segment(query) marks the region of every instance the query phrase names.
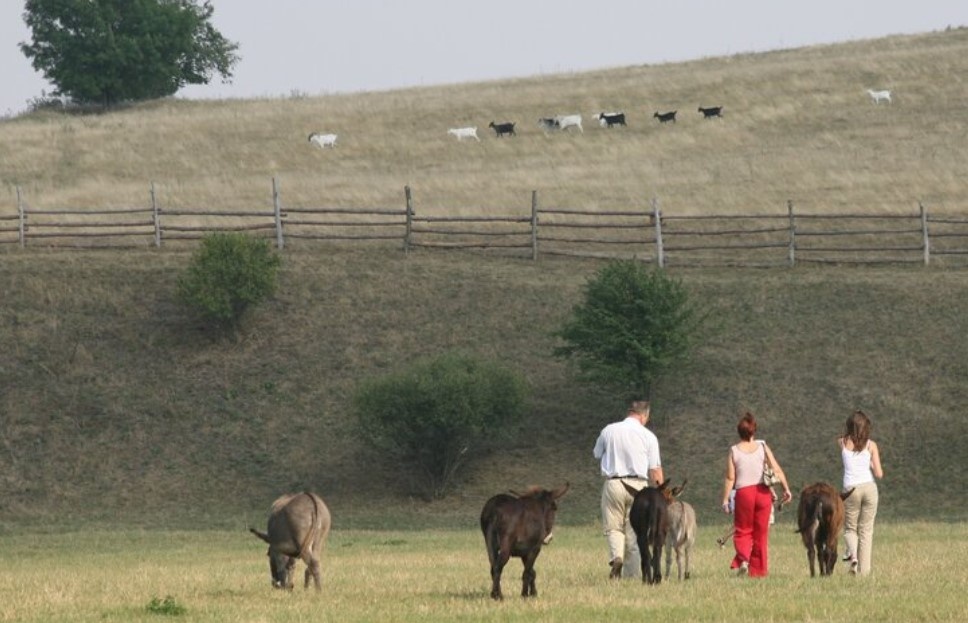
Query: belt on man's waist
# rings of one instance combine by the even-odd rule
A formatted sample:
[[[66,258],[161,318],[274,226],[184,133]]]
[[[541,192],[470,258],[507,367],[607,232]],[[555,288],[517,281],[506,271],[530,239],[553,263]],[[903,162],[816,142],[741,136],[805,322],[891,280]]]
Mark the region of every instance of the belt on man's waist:
[[[610,479],[638,479],[643,480],[647,478],[641,476],[635,475],[619,475],[617,476],[611,476],[607,478]]]

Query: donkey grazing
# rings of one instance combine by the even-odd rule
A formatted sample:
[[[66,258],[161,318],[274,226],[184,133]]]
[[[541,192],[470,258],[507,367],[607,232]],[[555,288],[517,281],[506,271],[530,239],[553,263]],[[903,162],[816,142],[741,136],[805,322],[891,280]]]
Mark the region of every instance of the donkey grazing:
[[[815,577],[815,556],[820,568],[820,576],[831,575],[837,559],[838,536],[844,525],[844,500],[852,493],[853,489],[841,494],[829,483],[817,482],[804,488],[801,493],[798,508],[798,530],[806,547],[811,577]]]
[[[269,514],[267,534],[250,527],[251,532],[269,545],[268,552],[272,584],[276,588],[293,589],[292,572],[298,558],[306,562],[304,588],[308,588],[311,576],[317,590],[321,590],[320,567],[320,549],[327,536],[331,526],[331,517],[328,509],[319,495],[308,492],[282,495],[272,503]]]
[[[550,540],[557,509],[557,501],[570,489],[567,481],[563,486],[553,490],[547,490],[534,487],[523,493],[498,494],[490,498],[483,507],[480,520],[489,559],[492,582],[491,597],[496,600],[504,599],[501,589],[501,573],[511,556],[521,558],[524,568],[522,579],[522,597],[537,597],[534,564],[542,546]]]

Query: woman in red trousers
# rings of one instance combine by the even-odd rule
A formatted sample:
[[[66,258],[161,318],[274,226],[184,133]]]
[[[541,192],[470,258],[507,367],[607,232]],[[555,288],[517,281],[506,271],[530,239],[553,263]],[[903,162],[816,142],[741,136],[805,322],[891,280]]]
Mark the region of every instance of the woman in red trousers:
[[[768,446],[755,440],[757,425],[754,416],[747,412],[739,422],[736,428],[741,441],[731,447],[728,455],[722,502],[722,508],[725,513],[730,513],[729,495],[735,488],[734,512],[734,543],[736,554],[731,564],[731,569],[736,569],[739,575],[748,575],[752,577],[762,577],[768,575],[768,543],[770,519],[773,503],[771,489],[762,483],[764,463],[768,462],[783,487],[782,503],[790,502],[792,495],[785,474]]]

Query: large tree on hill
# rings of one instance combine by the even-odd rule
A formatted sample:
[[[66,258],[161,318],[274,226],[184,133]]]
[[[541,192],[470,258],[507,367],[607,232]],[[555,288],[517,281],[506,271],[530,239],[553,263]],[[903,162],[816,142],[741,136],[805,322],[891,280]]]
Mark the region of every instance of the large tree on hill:
[[[207,84],[217,73],[227,81],[238,58],[236,52],[238,45],[225,39],[210,23],[214,8],[208,0],[200,4],[193,0],[26,0],[23,17],[32,34],[32,42],[19,44],[22,52],[56,88],[55,95],[65,96],[76,103],[112,105],[120,102],[145,100],[171,95],[187,84]]]
[[[553,351],[556,356],[574,360],[584,380],[619,393],[624,398],[651,398],[655,383],[687,360],[693,348],[702,337],[709,315],[693,302],[680,281],[671,277],[664,271],[647,267],[637,260],[615,260],[604,266],[585,286],[584,300],[574,306],[571,316],[555,334],[566,343]]]

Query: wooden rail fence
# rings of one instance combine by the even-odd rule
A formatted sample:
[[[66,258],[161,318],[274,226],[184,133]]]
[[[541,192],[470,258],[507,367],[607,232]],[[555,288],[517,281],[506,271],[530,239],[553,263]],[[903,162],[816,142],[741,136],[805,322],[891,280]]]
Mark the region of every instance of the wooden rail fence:
[[[159,247],[179,241],[196,240],[212,232],[246,232],[272,239],[280,251],[288,241],[398,241],[405,253],[417,249],[488,249],[517,254],[537,260],[540,254],[607,258],[628,257],[667,266],[795,266],[799,264],[926,264],[942,260],[953,265],[968,259],[968,215],[931,215],[921,203],[909,214],[798,213],[789,201],[783,214],[663,215],[655,198],[647,210],[590,210],[539,206],[537,190],[532,192],[530,212],[519,215],[430,216],[416,212],[410,187],[405,187],[403,207],[360,209],[283,205],[277,181],[272,179],[272,210],[217,211],[199,208],[165,208],[159,205],[152,183],[147,206],[109,209],[31,209],[17,188],[17,213],[0,215],[0,245],[85,248],[102,247]]]

